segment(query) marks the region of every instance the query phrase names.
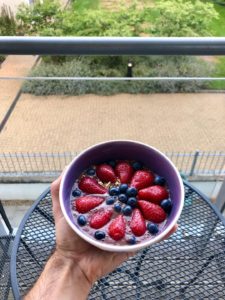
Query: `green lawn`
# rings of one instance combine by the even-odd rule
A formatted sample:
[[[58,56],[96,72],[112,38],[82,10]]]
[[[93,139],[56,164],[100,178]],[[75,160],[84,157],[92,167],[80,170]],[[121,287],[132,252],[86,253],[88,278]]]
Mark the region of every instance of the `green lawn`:
[[[225,6],[220,5],[216,4],[214,4],[214,6],[219,15],[219,19],[215,20],[214,19],[211,23],[212,25],[213,36],[224,37],[225,37]]]
[[[75,0],[73,4],[73,7],[78,11],[80,11],[88,9],[98,9],[99,7],[99,0]]]

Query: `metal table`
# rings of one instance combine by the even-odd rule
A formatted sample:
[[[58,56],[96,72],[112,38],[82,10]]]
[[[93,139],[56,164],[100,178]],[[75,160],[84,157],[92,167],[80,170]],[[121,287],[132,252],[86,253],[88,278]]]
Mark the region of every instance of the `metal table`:
[[[185,182],[185,205],[179,223],[179,229],[171,238],[140,251],[137,255],[124,263],[112,273],[97,282],[92,289],[88,299],[116,299],[127,299],[131,300],[150,299],[225,299],[225,222],[219,211],[212,205],[208,199],[189,184]],[[52,213],[51,198],[49,190],[43,193],[26,214],[20,225],[15,240],[11,260],[11,277],[13,292],[16,299],[20,299],[32,286],[42,271],[47,260],[54,249],[55,241],[54,221]]]

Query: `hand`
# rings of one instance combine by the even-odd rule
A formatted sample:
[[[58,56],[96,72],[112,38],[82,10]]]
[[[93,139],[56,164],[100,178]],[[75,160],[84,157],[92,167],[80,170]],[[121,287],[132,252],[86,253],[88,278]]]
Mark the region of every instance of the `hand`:
[[[60,176],[56,181],[53,182],[51,186],[51,190],[53,205],[53,212],[55,221],[56,235],[56,251],[58,255],[65,258],[73,261],[80,269],[82,273],[89,283],[93,285],[95,281],[99,279],[107,274],[112,271],[123,262],[135,253],[126,252],[122,253],[116,253],[104,251],[97,248],[91,245],[85,241],[80,238],[70,227],[67,223],[62,213],[59,202],[59,189],[61,178]],[[165,238],[167,238],[177,230],[177,224],[171,231]]]

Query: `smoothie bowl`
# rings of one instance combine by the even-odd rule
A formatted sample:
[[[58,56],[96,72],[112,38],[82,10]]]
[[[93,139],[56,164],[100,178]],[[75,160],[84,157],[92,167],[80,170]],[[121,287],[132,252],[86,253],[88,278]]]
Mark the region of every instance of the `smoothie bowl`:
[[[159,241],[166,236],[177,222],[182,210],[184,198],[184,190],[182,180],[177,170],[173,164],[165,155],[155,148],[139,142],[126,140],[109,141],[92,146],[81,153],[70,163],[63,175],[60,187],[60,203],[62,211],[67,222],[78,235],[89,243],[103,250],[120,252],[129,251],[135,251],[148,246]]]

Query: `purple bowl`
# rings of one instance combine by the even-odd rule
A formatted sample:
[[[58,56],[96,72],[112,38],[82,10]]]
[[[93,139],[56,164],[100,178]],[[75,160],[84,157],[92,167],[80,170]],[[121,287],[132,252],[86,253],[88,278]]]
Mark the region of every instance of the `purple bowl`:
[[[74,159],[67,168],[62,177],[60,188],[60,203],[63,214],[66,220],[73,230],[82,238],[91,244],[103,250],[120,252],[127,251],[136,251],[159,241],[170,231],[177,222],[180,216],[182,210],[184,199],[184,189],[182,181],[178,171],[171,161],[162,153],[158,150],[145,144],[139,142],[128,140],[114,140],[101,143],[93,146],[85,150],[77,156]],[[70,204],[70,199],[71,191],[75,181],[85,169],[87,169],[90,165],[99,164],[113,159],[114,160],[134,160],[141,161],[144,165],[157,174],[165,178],[169,187],[170,195],[173,205],[172,210],[168,217],[165,225],[162,231],[152,238],[134,245],[118,245],[108,244],[103,241],[98,241],[83,233],[76,224],[72,212]]]

